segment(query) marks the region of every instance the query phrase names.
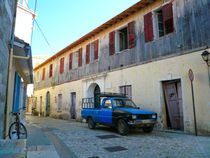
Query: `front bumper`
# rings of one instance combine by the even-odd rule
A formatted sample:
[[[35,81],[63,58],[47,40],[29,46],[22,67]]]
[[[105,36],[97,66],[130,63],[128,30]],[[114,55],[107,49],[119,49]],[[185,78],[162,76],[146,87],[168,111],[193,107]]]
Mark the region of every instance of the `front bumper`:
[[[128,125],[140,125],[144,126],[145,125],[152,125],[156,123],[156,120],[154,119],[149,119],[147,120],[133,120],[128,122]]]

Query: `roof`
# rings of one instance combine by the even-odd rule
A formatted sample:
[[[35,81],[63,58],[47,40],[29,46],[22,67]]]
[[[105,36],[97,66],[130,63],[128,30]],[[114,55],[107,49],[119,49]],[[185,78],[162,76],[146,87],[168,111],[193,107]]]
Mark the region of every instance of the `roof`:
[[[116,16],[111,19],[95,29],[82,37],[66,47],[51,57],[41,64],[34,68],[34,71],[45,65],[47,63],[53,60],[64,53],[68,50],[69,50],[75,47],[81,43],[96,35],[100,32],[117,23],[127,17],[135,13],[143,8],[144,8],[150,4],[156,1],[157,0],[141,0],[132,6]]]

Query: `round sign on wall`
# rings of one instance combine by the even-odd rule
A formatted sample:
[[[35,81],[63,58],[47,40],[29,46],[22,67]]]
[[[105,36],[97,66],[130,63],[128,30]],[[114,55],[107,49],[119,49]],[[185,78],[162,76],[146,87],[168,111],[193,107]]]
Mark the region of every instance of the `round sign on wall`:
[[[190,80],[192,83],[194,79],[194,75],[192,69],[189,69],[188,74]]]

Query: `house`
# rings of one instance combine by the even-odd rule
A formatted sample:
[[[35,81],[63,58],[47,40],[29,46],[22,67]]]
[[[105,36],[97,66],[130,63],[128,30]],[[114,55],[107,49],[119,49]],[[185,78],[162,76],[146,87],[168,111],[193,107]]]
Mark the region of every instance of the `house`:
[[[26,105],[26,93],[27,85],[34,82],[33,81],[32,56],[31,52],[31,48],[29,42],[26,38],[19,36],[23,34],[22,33],[18,35],[18,28],[21,24],[21,27],[29,27],[23,24],[22,22],[27,19],[22,19],[21,14],[26,11],[28,11],[27,6],[23,7],[23,2],[21,3],[18,1],[10,1],[6,0],[0,3],[1,16],[0,17],[1,25],[0,30],[1,34],[0,39],[1,44],[0,47],[0,53],[1,57],[0,62],[0,87],[1,85],[0,92],[1,90],[0,97],[1,108],[0,111],[0,138],[8,138],[8,132],[9,126],[14,120],[15,122],[15,117],[10,112],[20,112],[20,119],[23,120],[25,119],[24,114],[24,109]],[[29,15],[31,18],[31,26],[30,28],[32,32],[32,22],[35,16],[35,14],[31,11]]]
[[[98,92],[117,92],[124,93],[136,103],[141,109],[154,111],[158,113],[158,119],[157,128],[164,129],[180,130],[189,133],[195,133],[191,83],[188,76],[189,69],[192,69],[195,78],[193,82],[196,120],[198,133],[201,134],[209,135],[210,131],[210,102],[209,98],[210,94],[210,90],[208,78],[208,68],[203,60],[201,56],[202,52],[209,51],[210,37],[209,3],[205,0],[142,0],[137,3],[126,10],[82,37],[57,53],[38,66],[34,70],[34,96],[37,100],[36,104],[36,108],[39,113],[46,116],[57,116],[68,115],[69,119],[81,119],[81,104],[82,98],[89,97],[93,97]]]

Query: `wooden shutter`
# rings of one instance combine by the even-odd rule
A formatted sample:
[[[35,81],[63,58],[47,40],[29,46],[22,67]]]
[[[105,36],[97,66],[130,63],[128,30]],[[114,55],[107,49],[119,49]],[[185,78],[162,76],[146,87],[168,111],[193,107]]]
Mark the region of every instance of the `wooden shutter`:
[[[61,75],[64,71],[64,57],[60,59],[60,73]]]
[[[83,66],[82,65],[82,48],[80,48],[79,51],[78,66],[79,67]]]
[[[73,53],[70,53],[69,58],[69,70],[73,69],[72,68],[72,59]]]
[[[152,13],[151,12],[149,13],[144,16],[144,26],[145,38],[145,42],[147,42],[152,41],[154,36],[153,35],[153,28],[152,17]]]
[[[111,32],[109,34],[109,55],[113,55],[115,52],[115,31]]]
[[[86,47],[86,64],[89,64],[90,60],[90,45],[89,43]]]
[[[54,65],[50,64],[49,77],[52,77],[53,66]]]
[[[172,3],[169,3],[162,7],[163,21],[165,31],[165,35],[166,34],[170,33],[174,31],[173,16],[173,12]]]
[[[99,40],[96,40],[94,43],[94,60],[97,60],[98,58],[98,52]]]
[[[131,21],[133,22],[128,23],[128,48],[132,48],[135,47],[135,21]]]
[[[43,70],[42,76],[42,80],[45,80],[45,67]]]

